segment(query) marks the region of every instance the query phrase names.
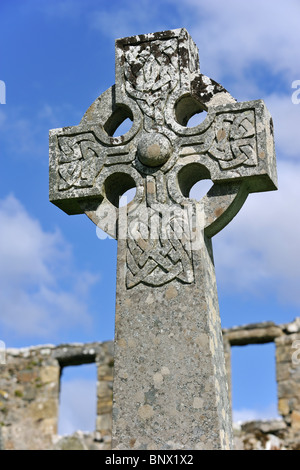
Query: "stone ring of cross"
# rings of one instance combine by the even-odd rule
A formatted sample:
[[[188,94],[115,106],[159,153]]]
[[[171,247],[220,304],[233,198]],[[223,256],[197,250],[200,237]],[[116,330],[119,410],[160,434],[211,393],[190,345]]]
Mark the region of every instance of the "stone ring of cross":
[[[119,199],[129,189],[136,187],[135,199],[128,205],[128,212],[136,211],[137,205],[149,208],[155,204],[185,207],[189,204],[197,204],[189,198],[190,190],[195,183],[204,179],[212,180],[214,185],[199,203],[203,212],[205,233],[210,237],[217,233],[233,218],[244,202],[249,192],[263,191],[276,189],[276,172],[272,120],[262,100],[239,103],[219,84],[200,73],[197,47],[185,29],[180,29],[116,40],[116,83],[99,97],[90,107],[78,126],[50,130],[50,200],[69,214],[85,213],[101,228],[115,238],[119,237],[117,228]],[[195,127],[186,127],[189,120],[195,113],[208,112],[204,121]],[[133,122],[130,130],[121,136],[113,137],[116,130],[127,117]]]

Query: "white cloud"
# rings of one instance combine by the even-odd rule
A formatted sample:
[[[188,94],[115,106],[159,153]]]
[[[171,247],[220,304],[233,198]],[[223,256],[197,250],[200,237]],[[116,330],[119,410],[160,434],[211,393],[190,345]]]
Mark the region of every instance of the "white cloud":
[[[8,145],[14,155],[19,154],[27,153],[31,155],[40,155],[43,148],[38,138],[40,132],[39,123],[37,127],[33,121],[34,120],[29,119],[27,114],[19,109],[10,107],[6,114],[6,118],[2,121],[1,130],[1,140]]]
[[[246,421],[263,420],[275,419],[278,418],[277,403],[272,403],[263,409],[257,410],[259,409],[254,409],[242,408],[237,410],[233,410],[233,423],[242,423]]]
[[[82,14],[83,6],[82,2],[75,0],[59,0],[54,3],[50,2],[41,2],[43,3],[38,2],[38,8],[42,10],[50,19],[64,19],[67,17],[69,20],[78,17],[78,15]]]
[[[0,126],[1,128],[4,124],[6,119],[6,115],[1,109],[0,112]]]
[[[266,104],[272,116],[274,123],[275,146],[277,150],[279,150],[280,154],[287,157],[298,158],[300,161],[300,140],[299,136],[300,122],[300,104],[292,104],[292,91],[296,91],[291,89],[290,95],[281,95],[281,96],[273,94],[265,98]]]
[[[89,23],[91,28],[99,31],[103,34],[113,38],[114,39],[139,34],[152,33],[151,21],[156,25],[164,11],[163,5],[159,2],[154,2],[150,0],[140,0],[138,3],[129,1],[118,2],[118,5],[112,4],[99,7],[89,15]],[[172,10],[168,13],[172,15]],[[170,2],[165,2],[169,5],[170,5]]]
[[[255,194],[250,194],[239,214],[234,219],[214,240],[214,247],[217,278],[223,288],[232,293],[239,292],[249,292],[261,295],[270,291],[282,301],[300,305],[299,293],[300,273],[299,267],[300,253],[300,210],[299,206],[300,196],[300,164],[285,162],[280,162],[278,166],[279,178],[279,190],[274,192]]]
[[[207,2],[196,0],[186,0],[185,5],[193,8],[193,25],[190,31],[200,50],[200,61],[202,55],[206,70],[214,71],[218,75],[230,71],[234,75],[242,70],[249,69],[251,62],[256,63],[262,61],[270,67],[274,73],[291,73],[297,75],[299,71],[296,55],[300,37],[300,31],[298,27],[298,21],[300,13],[300,3],[296,0],[288,0],[284,2],[277,0],[267,0],[263,2],[256,0],[249,2],[213,0]]]
[[[40,161],[40,156],[45,154],[45,146],[48,142],[48,133],[50,128],[55,128],[61,126],[63,122],[65,125],[74,124],[74,120],[71,124],[69,121],[71,114],[76,122],[80,123],[81,117],[79,111],[71,105],[66,103],[62,103],[58,106],[53,106],[45,103],[37,107],[32,106],[29,114],[27,109],[25,109],[20,106],[10,106],[6,108],[5,113],[0,110],[0,137],[2,142],[7,148],[11,155],[16,156],[21,156],[25,154],[31,158],[38,156]],[[18,137],[16,140],[16,134]]]
[[[87,0],[84,5],[79,0],[59,0],[53,5],[49,2],[38,7],[48,18],[66,18],[70,21],[74,18],[78,18],[92,29],[99,31],[103,36],[107,36],[113,40],[124,36],[147,33],[165,29],[186,27],[199,47],[200,55],[200,62],[204,67],[203,72],[217,80],[229,76],[235,77],[238,89],[247,88],[246,95],[255,85],[251,79],[246,85],[245,80],[239,81],[242,74],[246,80],[253,65],[264,64],[275,74],[281,74],[294,80],[300,79],[297,57],[297,50],[300,39],[300,31],[298,25],[300,6],[298,0],[270,0],[246,2],[235,0],[212,0],[208,2],[203,0],[163,0],[156,2],[149,0],[141,0],[137,3],[129,0],[110,2],[97,2]]]
[[[272,0],[245,2],[234,0],[212,0],[208,2],[197,0],[163,0],[157,3],[149,0],[142,0],[137,4],[130,1],[117,2],[117,4],[93,6],[87,15],[90,27],[113,39],[125,36],[152,32],[173,27],[186,27],[199,48],[200,56],[200,62],[204,67],[203,72],[217,80],[229,75],[237,79],[237,87],[242,93],[242,87],[246,87],[248,95],[250,86],[255,91],[254,83],[239,80],[242,74],[246,80],[252,67],[260,63],[269,68],[274,74],[282,74],[287,77],[300,80],[298,63],[296,59],[297,49],[300,39],[300,31],[298,27],[298,20],[300,13],[300,3],[296,0]]]
[[[32,337],[36,335],[35,339],[45,339],[49,342],[55,342],[55,335],[67,327],[72,328],[78,326],[82,327],[91,325],[91,318],[88,311],[86,294],[91,286],[96,280],[96,276],[90,273],[78,273],[73,264],[71,249],[58,231],[51,233],[44,231],[39,222],[31,217],[19,201],[13,196],[9,196],[0,202],[0,281],[1,285],[0,296],[0,323],[2,327],[2,334],[12,334],[20,338]]]
[[[97,391],[96,390],[96,380],[84,379],[72,379],[62,383],[60,402],[60,408],[58,429],[60,435],[71,434],[78,430],[91,432],[95,430],[96,424]]]

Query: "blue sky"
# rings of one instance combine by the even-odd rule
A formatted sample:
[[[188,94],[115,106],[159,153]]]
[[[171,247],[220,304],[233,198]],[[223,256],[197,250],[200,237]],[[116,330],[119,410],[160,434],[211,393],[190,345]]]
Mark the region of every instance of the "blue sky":
[[[222,323],[223,327],[270,320],[279,323],[289,322],[299,315],[300,254],[299,250],[300,228],[299,215],[300,171],[299,154],[300,104],[296,104],[300,95],[292,85],[300,76],[299,46],[300,42],[300,3],[296,0],[271,0],[244,2],[237,0],[181,0],[110,0],[0,0],[0,41],[1,45],[0,78],[6,85],[6,104],[0,104],[0,282],[0,338],[10,348],[46,343],[101,341],[113,339],[116,259],[116,241],[97,238],[96,227],[84,216],[68,216],[48,201],[48,131],[52,128],[78,124],[85,111],[99,95],[114,83],[114,42],[116,38],[138,34],[185,27],[193,38],[199,49],[201,71],[223,85],[238,101],[264,99],[274,119],[276,149],[278,165],[279,191],[250,195],[243,208],[230,225],[214,238],[214,252]],[[238,417],[275,414],[275,392],[274,350],[268,349],[268,364],[259,366],[264,346],[244,348],[241,354],[233,352],[234,384],[234,407]],[[261,384],[266,375],[274,385],[271,391],[266,385],[259,391],[260,405],[254,400],[253,382]],[[241,374],[245,369],[249,370],[249,383],[244,392],[239,394],[246,379]],[[252,373],[257,377],[255,382],[250,371],[253,360],[258,365]]]

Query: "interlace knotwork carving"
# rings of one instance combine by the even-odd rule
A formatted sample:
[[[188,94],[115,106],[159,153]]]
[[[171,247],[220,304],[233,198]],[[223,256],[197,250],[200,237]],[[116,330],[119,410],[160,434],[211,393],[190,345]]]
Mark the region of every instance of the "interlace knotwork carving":
[[[149,43],[143,43],[138,46],[128,46],[125,50],[125,62],[124,66],[125,84],[126,90],[129,96],[137,102],[142,112],[160,124],[164,123],[164,109],[166,101],[178,83],[179,79],[178,66],[178,55],[175,54],[177,47],[177,39],[171,39],[166,41],[152,41]]]
[[[204,132],[182,138],[180,156],[207,154],[217,160],[221,171],[229,170],[243,165],[256,167],[257,163],[257,142],[255,124],[255,110],[247,110],[234,113],[219,113],[206,129]]]
[[[91,132],[70,136],[58,136],[58,143],[60,151],[58,162],[58,168],[59,180],[58,189],[62,191],[72,187],[79,188],[87,188],[93,186],[96,178],[102,170],[104,166],[116,165],[121,163],[126,164],[131,163],[135,156],[128,145],[124,145],[116,147],[104,147],[99,139]]]
[[[92,133],[84,133],[73,136],[64,136],[58,137],[58,143],[61,151],[59,155],[59,164],[58,171],[60,176],[59,185],[59,190],[63,190],[68,189],[73,186],[76,187],[87,187],[92,186],[96,175],[101,169],[104,163],[105,156],[95,137]]]
[[[215,123],[215,138],[213,143],[209,150],[209,154],[217,159],[222,170],[230,169],[242,165],[253,166],[257,165],[256,136],[254,111],[250,110],[237,114],[238,115],[229,113],[217,115]]]
[[[148,285],[155,286],[163,285],[175,279],[188,284],[194,282],[194,272],[192,256],[190,230],[183,215],[175,217],[168,223],[165,229],[160,226],[154,227],[154,230],[147,230],[146,226],[147,237],[143,238],[142,230],[136,228],[130,231],[127,241],[127,271],[126,280],[127,288],[131,288],[141,283]],[[155,224],[158,220],[153,218],[149,219],[151,224]]]

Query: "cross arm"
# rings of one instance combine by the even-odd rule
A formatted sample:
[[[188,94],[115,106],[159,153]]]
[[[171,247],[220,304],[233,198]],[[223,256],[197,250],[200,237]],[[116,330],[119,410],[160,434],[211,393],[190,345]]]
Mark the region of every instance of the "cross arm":
[[[186,128],[173,122],[171,123],[180,137],[179,146],[179,158],[175,174],[179,176],[179,185],[184,185],[181,189],[183,193],[187,193],[192,185],[197,165],[202,165],[208,170],[210,177],[214,183],[220,183],[242,181],[246,181],[249,192],[269,191],[277,189],[277,178],[273,129],[273,122],[269,112],[262,100],[257,100],[241,103],[228,103],[224,105],[209,108],[206,119],[199,125],[193,128]],[[181,171],[184,176],[180,176]]]

